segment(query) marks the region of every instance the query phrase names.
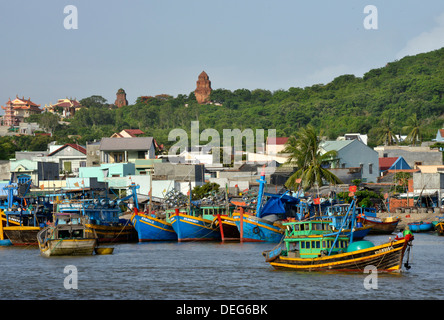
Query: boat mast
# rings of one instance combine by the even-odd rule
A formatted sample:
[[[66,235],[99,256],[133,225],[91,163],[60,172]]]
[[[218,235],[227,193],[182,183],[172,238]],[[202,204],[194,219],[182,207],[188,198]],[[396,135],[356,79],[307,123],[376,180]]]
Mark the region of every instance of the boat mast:
[[[262,204],[264,191],[264,186],[266,182],[265,177],[265,164],[262,169],[261,176],[260,180],[255,180],[260,183],[259,188],[258,197],[257,201],[256,214],[257,217],[260,217],[260,212]]]

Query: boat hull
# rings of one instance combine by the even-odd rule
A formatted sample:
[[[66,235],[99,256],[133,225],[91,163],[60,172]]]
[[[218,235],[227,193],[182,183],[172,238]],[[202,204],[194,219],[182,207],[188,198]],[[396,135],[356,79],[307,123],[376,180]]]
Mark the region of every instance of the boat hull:
[[[444,222],[440,222],[436,224],[435,228],[438,233],[439,236],[444,236]]]
[[[121,242],[130,242],[137,241],[137,233],[132,225],[113,226],[90,224],[85,224],[86,228],[86,236],[92,238],[96,235],[100,243]]]
[[[364,225],[362,226],[367,226],[371,227],[369,234],[392,234],[395,230],[399,223],[400,219],[396,219],[392,221],[385,221],[380,219],[369,217],[358,217],[358,221],[362,223]]]
[[[330,271],[353,272],[363,272],[367,266],[375,266],[378,272],[397,272],[401,271],[403,258],[407,245],[406,238],[401,240],[365,249],[316,258],[301,258],[284,256],[280,253],[277,257],[268,261],[275,269],[282,270],[311,271]]]
[[[285,230],[281,227],[272,223],[272,222],[259,218],[255,216],[246,214],[241,214],[237,212],[233,213],[233,217],[239,232],[240,232],[240,238],[242,242],[273,242],[277,243],[281,241],[285,234]]]
[[[434,228],[433,223],[429,222],[431,223],[410,223],[408,224],[410,231],[417,233],[420,232],[425,232],[432,231]]]
[[[219,228],[216,227],[212,220],[202,218],[182,213],[177,213],[170,216],[171,223],[173,228],[176,233],[179,242],[188,241],[220,241],[221,239]]]
[[[97,239],[55,239],[53,240],[47,240],[45,246],[41,246],[40,249],[42,255],[47,257],[54,256],[64,256],[87,255],[92,255],[97,244]]]
[[[172,224],[163,219],[154,218],[144,214],[139,213],[137,214],[132,214],[131,221],[138,235],[138,242],[155,241],[177,241],[178,237],[172,226]]]
[[[9,227],[4,227],[3,229],[4,233],[10,241],[12,245],[20,246],[33,245],[38,245],[37,236],[38,232],[43,229],[39,227],[21,226],[13,226]]]
[[[217,224],[220,228],[221,239],[223,242],[228,241],[240,241],[240,234],[234,218],[227,216],[223,215],[219,215],[218,217]]]

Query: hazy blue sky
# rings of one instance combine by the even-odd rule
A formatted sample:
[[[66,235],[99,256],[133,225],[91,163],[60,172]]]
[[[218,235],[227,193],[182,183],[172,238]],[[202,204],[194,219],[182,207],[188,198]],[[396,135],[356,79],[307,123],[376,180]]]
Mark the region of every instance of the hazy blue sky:
[[[10,1],[0,0],[0,33],[1,37],[0,66],[0,104],[4,105],[9,97],[24,96],[43,106],[66,96],[79,99],[99,94],[112,103],[119,88],[126,89],[129,104],[142,95],[172,94],[188,94],[194,90],[199,73],[204,70],[209,74],[213,89],[222,88],[233,90],[240,88],[254,89],[259,88],[273,90],[308,86],[318,83],[327,83],[343,73],[361,76],[366,72],[407,55],[430,51],[444,46],[444,0],[419,1],[407,0],[335,0],[315,1],[285,0],[132,0],[126,1],[108,0],[78,1],[70,0]],[[363,26],[365,5],[374,5],[378,10],[378,30],[368,30]],[[66,30],[63,23],[67,14],[63,12],[65,5],[75,5],[78,10],[78,30]]]

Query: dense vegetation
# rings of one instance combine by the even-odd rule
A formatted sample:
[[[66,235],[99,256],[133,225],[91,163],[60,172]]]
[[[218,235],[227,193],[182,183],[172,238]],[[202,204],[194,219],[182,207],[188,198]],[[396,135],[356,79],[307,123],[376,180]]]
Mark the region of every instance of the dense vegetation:
[[[45,127],[53,131],[54,137],[59,143],[74,142],[82,143],[110,135],[125,128],[138,128],[144,131],[146,136],[153,136],[162,144],[171,145],[175,142],[168,142],[168,133],[175,128],[181,128],[189,132],[191,121],[199,120],[200,129],[213,128],[219,131],[222,137],[222,129],[276,129],[277,136],[293,136],[297,130],[310,124],[317,129],[322,128],[323,135],[332,140],[346,133],[355,133],[368,134],[370,147],[382,142],[380,133],[411,134],[412,119],[416,119],[415,125],[420,129],[422,140],[430,140],[435,137],[437,130],[443,126],[444,118],[444,48],[438,50],[405,58],[388,64],[384,67],[368,71],[362,78],[351,75],[341,75],[328,84],[317,84],[303,88],[292,87],[286,90],[271,91],[264,89],[249,90],[245,89],[229,90],[216,88],[211,95],[212,105],[199,105],[196,101],[193,92],[175,97],[164,95],[153,97],[139,97],[135,104],[117,109],[107,104],[105,99],[99,96],[94,96],[81,100],[81,104],[87,107],[77,112],[74,118],[70,120],[70,125],[58,126],[46,118]]]

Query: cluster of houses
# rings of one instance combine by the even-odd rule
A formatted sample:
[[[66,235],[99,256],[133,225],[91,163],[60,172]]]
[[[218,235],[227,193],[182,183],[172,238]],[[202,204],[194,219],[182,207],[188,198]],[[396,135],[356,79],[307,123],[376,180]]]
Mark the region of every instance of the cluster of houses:
[[[106,188],[117,195],[125,196],[129,191],[129,186],[134,183],[140,186],[138,192],[140,202],[148,200],[150,194],[153,199],[162,199],[171,190],[178,190],[185,194],[189,192],[190,187],[199,186],[209,182],[228,188],[231,194],[236,195],[257,188],[260,175],[265,166],[268,192],[281,192],[286,181],[296,169],[285,163],[289,156],[282,153],[288,138],[282,137],[267,139],[264,148],[253,153],[242,152],[244,161],[227,166],[219,162],[219,150],[197,146],[189,148],[174,156],[167,155],[153,137],[142,137],[143,131],[136,129],[127,129],[83,146],[76,144],[57,145],[52,142],[44,152],[16,152],[15,158],[0,163],[0,183],[7,184],[13,174],[15,182],[25,182],[31,179],[33,191],[40,192],[86,188]],[[343,181],[344,185],[329,186],[322,189],[324,193],[346,191],[353,180],[360,180],[363,187],[388,193],[398,183],[393,176],[398,172],[408,172],[412,177],[405,191],[397,194],[390,203],[391,212],[399,207],[414,206],[418,198],[426,198],[421,203],[431,207],[439,207],[443,205],[444,188],[444,169],[442,151],[424,146],[419,147],[407,146],[380,146],[373,149],[367,146],[367,135],[349,134],[334,141],[325,141],[321,146],[322,152],[336,150],[338,156],[332,161],[329,169]],[[444,130],[439,130],[436,141],[444,138]]]

